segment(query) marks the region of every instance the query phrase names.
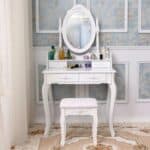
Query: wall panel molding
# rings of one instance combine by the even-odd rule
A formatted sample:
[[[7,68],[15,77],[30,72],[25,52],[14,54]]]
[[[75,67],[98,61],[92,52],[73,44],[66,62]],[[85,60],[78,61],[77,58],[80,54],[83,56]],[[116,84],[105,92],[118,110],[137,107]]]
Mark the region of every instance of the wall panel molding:
[[[139,102],[138,93],[138,84],[139,84],[138,80],[138,76],[139,70],[138,72],[139,63],[150,63],[150,47],[144,46],[127,46],[123,47],[117,46],[119,47],[113,47],[111,48],[113,53],[113,63],[116,64],[124,63],[128,65],[128,83],[129,85],[127,90],[128,94],[127,97],[127,102],[125,103],[119,103],[117,100],[115,105],[114,114],[114,121],[117,122],[125,122],[123,121],[130,122],[149,122],[150,120],[149,114],[150,114],[150,102],[149,98],[148,100],[144,102],[144,99],[140,99],[140,101]],[[42,103],[37,103],[36,95],[34,95],[33,100],[32,99],[34,106],[33,105],[32,108],[34,113],[32,119],[33,123],[44,123],[44,116],[43,107]],[[37,64],[46,64],[47,57],[47,53],[49,49],[49,47],[33,47],[34,59],[35,67],[36,65]],[[99,102],[99,121],[101,122],[105,122],[107,118],[105,113],[106,107],[106,103],[102,102]],[[55,101],[55,114],[56,112],[55,122],[59,122],[59,101]],[[36,75],[36,71],[34,71],[33,77],[37,76]],[[34,88],[36,88],[36,84],[34,80]],[[35,68],[31,69],[35,70]],[[83,88],[83,92],[85,91]],[[77,94],[79,93],[74,93]],[[75,121],[77,120],[72,120]]]
[[[54,34],[52,33],[58,34],[59,32],[59,28],[58,30],[54,29],[56,30],[52,29],[48,29],[50,30],[44,29],[40,29],[40,9],[39,11],[40,5],[40,0],[35,0],[36,4],[35,12],[36,22],[36,33],[50,33]],[[72,4],[74,4],[71,6],[75,5],[77,0],[72,0]],[[58,29],[59,27],[59,17],[58,19]],[[60,17],[61,19],[61,16]]]
[[[138,32],[141,33],[150,33],[150,26],[149,29],[142,29],[142,12],[143,12],[142,8],[142,4],[143,0],[138,0]],[[149,16],[149,14],[148,14],[145,16]],[[149,9],[149,6],[148,7]]]
[[[136,62],[137,64],[137,79],[136,79],[138,82],[137,81],[136,92],[137,99],[136,97],[137,102],[143,103],[148,102],[150,103],[150,94],[146,94],[149,93],[150,93],[150,91],[149,89],[148,91],[148,86],[149,88],[150,89],[150,85],[149,85],[150,83],[150,61],[138,61]],[[149,65],[148,70],[147,70],[143,68],[142,69],[141,71],[140,69],[140,65],[142,65],[142,63],[144,68],[144,65]],[[142,84],[141,82],[142,80]]]
[[[114,28],[110,29],[103,29],[99,31],[102,32],[127,32],[128,30],[128,0],[123,0],[125,1],[124,12],[124,27],[121,29],[112,29]],[[38,2],[41,0],[36,0],[36,7],[35,11],[36,19],[36,33],[55,33],[55,34],[59,33],[59,30],[52,30],[54,29],[46,30],[40,29],[40,16],[39,18],[40,14],[39,7],[40,3]],[[91,7],[91,0],[86,0],[87,8],[90,9]],[[71,0],[73,1],[73,5],[77,4],[77,0]],[[59,24],[59,20],[58,18],[58,22]]]
[[[126,99],[117,99],[117,103],[128,103],[129,101],[128,102],[129,98],[129,90],[128,92],[129,86],[129,62],[123,62],[125,61],[121,62],[115,62],[114,65],[124,65],[125,67],[125,71],[124,69],[125,73],[125,84],[124,82],[125,86],[125,90],[124,88],[125,92],[124,90],[125,98]]]
[[[118,51],[123,50],[148,50],[149,51],[150,50],[150,46],[106,46],[111,49],[109,50],[120,50]],[[35,46],[31,48],[36,50],[40,49],[43,49],[43,51],[48,49],[51,47],[45,46],[40,46],[42,47],[38,46]],[[97,47],[93,47],[90,49],[94,49]]]
[[[128,0],[124,0],[124,27],[121,29],[119,29],[115,28],[117,29],[112,28],[108,29],[100,29],[100,32],[104,33],[108,33],[119,32],[117,33],[121,32],[119,33],[128,32]],[[90,9],[91,7],[91,1],[93,0],[90,0]],[[96,15],[95,17],[97,17]]]

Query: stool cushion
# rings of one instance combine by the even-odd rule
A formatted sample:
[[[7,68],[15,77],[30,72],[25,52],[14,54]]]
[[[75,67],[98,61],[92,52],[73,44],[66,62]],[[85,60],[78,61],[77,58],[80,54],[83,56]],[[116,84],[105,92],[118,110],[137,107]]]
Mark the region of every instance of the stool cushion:
[[[60,104],[60,108],[96,108],[97,106],[97,100],[94,98],[65,98],[61,100]]]

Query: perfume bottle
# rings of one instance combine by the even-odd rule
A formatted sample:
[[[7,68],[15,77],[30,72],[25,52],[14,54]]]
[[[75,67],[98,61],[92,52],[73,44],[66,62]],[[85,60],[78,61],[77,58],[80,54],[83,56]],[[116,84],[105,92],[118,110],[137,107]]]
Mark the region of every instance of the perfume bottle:
[[[67,60],[68,59],[72,59],[71,53],[69,49],[68,48],[66,55]]]
[[[55,52],[56,52],[55,48],[56,47],[52,45],[51,48],[51,49],[48,53],[48,60],[54,60]]]
[[[59,50],[59,54],[58,55],[60,60],[63,60],[65,57],[65,53],[63,48],[60,48]]]
[[[110,52],[109,48],[106,48],[105,55],[106,59],[109,59],[110,57]]]
[[[105,59],[106,57],[106,48],[104,47],[102,47],[101,52],[103,58],[101,59]]]

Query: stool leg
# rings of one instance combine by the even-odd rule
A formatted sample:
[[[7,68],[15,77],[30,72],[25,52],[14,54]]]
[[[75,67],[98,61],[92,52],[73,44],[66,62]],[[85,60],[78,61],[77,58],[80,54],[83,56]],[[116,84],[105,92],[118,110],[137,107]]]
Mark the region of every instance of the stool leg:
[[[96,147],[97,143],[97,129],[98,123],[97,110],[96,112],[93,116],[93,121],[92,130],[93,134],[92,132],[93,136],[93,142]]]
[[[66,137],[66,123],[65,119],[64,110],[61,110],[60,124],[61,128],[61,146],[64,146]]]

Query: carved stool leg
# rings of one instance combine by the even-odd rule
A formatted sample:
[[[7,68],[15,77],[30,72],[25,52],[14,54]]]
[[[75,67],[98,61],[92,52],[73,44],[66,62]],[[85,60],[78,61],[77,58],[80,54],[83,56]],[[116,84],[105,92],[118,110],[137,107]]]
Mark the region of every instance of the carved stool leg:
[[[93,121],[92,130],[93,134],[92,132],[93,138],[93,142],[96,147],[97,143],[97,131],[98,121],[97,110],[95,110],[95,114],[93,116]]]
[[[60,119],[61,133],[61,146],[64,146],[66,137],[66,124],[64,111],[65,110],[61,109],[61,115]]]

